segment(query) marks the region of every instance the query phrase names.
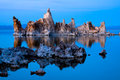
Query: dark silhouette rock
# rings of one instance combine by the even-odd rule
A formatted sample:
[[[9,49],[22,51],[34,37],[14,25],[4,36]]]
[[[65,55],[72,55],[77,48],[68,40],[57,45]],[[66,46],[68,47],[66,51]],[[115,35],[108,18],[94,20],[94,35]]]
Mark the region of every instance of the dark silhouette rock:
[[[7,72],[11,70],[11,71],[15,71],[21,68],[28,68],[28,64],[33,61],[38,63],[42,69],[38,70],[34,72],[35,71],[31,71],[31,75],[35,74],[39,76],[43,76],[46,72],[42,70],[48,65],[53,64],[54,64],[62,70],[63,68],[70,67],[74,68],[79,64],[83,64],[86,58],[86,53],[84,49],[82,48],[77,47],[75,44],[71,44],[70,46],[70,43],[62,42],[60,40],[60,43],[53,47],[52,45],[52,47],[46,46],[42,44],[40,44],[40,48],[38,50],[34,51],[28,48],[22,47],[8,48],[2,49],[4,48],[0,48],[2,56],[1,54],[0,57],[0,77],[7,77],[8,75],[8,73]],[[22,42],[25,39],[21,39]]]
[[[0,56],[2,53],[2,49],[0,47]]]
[[[0,61],[7,64],[14,64],[10,66],[12,67],[16,67],[18,63],[19,64],[27,64],[28,62],[28,60],[26,60],[22,59],[26,56],[34,56],[34,51],[28,48],[21,47],[17,47],[15,48],[11,48],[3,49],[2,51],[2,55],[0,57]]]
[[[107,53],[106,54],[106,50],[102,50],[99,54],[103,59],[105,58]]]
[[[46,72],[42,69],[40,69],[36,71],[34,72],[35,71],[31,71],[31,75],[35,74],[39,76],[41,76],[45,75]]]
[[[0,77],[8,77],[8,72],[0,72]]]
[[[88,56],[91,56],[91,54],[88,54]]]
[[[41,45],[40,44],[41,47],[36,51],[36,55],[39,57],[44,58],[50,58],[54,57],[65,58],[78,58],[84,56],[82,55],[86,55],[86,52],[84,48],[80,48],[78,47],[74,44],[68,45],[70,44],[66,44],[62,42],[59,42],[61,43],[57,46],[53,48],[47,46]]]

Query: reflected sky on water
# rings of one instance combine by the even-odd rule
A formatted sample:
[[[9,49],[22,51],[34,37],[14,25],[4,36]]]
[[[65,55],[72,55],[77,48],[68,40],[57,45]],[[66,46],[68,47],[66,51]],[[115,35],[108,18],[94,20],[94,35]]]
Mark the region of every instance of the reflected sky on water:
[[[8,77],[0,77],[0,80],[16,80],[27,79],[34,80],[34,79],[38,80],[42,79],[43,80],[56,80],[67,79],[71,80],[76,79],[82,79],[86,80],[90,79],[95,80],[107,80],[105,79],[114,80],[112,79],[118,80],[120,79],[119,75],[120,69],[119,70],[120,65],[119,61],[120,61],[119,47],[120,43],[120,36],[116,36],[106,37],[105,36],[93,37],[82,36],[78,37],[40,37],[14,37],[12,34],[14,33],[11,31],[0,31],[0,48],[18,47],[18,46],[30,48],[34,50],[38,49],[40,46],[40,44],[42,44],[52,47],[59,45],[59,42],[63,41],[64,43],[69,44],[76,44],[77,46],[85,48],[86,52],[86,56],[81,58],[80,60],[63,60],[57,59],[51,60],[33,59],[32,61],[32,57],[30,63],[27,65],[21,66],[21,68],[14,71],[12,69],[8,68]],[[40,67],[44,68],[44,70],[46,73],[45,75],[41,76],[36,75],[32,75],[31,76],[30,71],[35,71],[39,69],[40,69]],[[102,57],[105,55],[99,55],[99,53],[104,49],[105,49],[107,53],[105,58]],[[45,62],[44,64],[42,63]],[[4,70],[3,68],[2,70]],[[47,62],[49,63],[46,63]]]

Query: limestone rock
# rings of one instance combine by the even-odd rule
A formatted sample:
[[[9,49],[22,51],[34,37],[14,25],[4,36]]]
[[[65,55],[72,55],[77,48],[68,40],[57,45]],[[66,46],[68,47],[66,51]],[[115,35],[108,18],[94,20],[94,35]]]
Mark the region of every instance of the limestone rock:
[[[2,51],[2,55],[0,57],[1,62],[3,62],[7,64],[13,64],[18,65],[16,64],[21,64],[21,61],[23,65],[23,62],[28,63],[28,62],[26,59],[27,62],[23,61],[22,61],[24,56],[29,56],[34,54],[34,51],[33,50],[22,47],[17,47],[15,48],[11,48],[3,49]]]
[[[87,24],[85,23],[82,25],[78,27],[77,28],[78,34],[83,34],[94,35],[98,34],[98,35],[102,34],[106,34],[107,35],[106,33],[105,22],[102,22],[100,27],[95,27],[94,24],[93,26],[91,22],[87,22]]]
[[[49,7],[46,14],[44,14],[44,18],[46,21],[48,25],[48,28],[52,31],[54,31],[54,23],[51,12],[50,13],[50,9]]]
[[[106,32],[105,22],[101,22],[101,26],[99,28],[99,33],[101,33],[105,34]]]
[[[52,15],[49,8],[48,9],[46,13],[45,13],[43,18],[41,18],[38,20],[34,22],[33,21],[29,21],[27,24],[27,27],[24,29],[23,29],[19,20],[15,17],[13,17],[14,25],[14,33],[15,31],[14,35],[23,36],[23,35],[28,36],[44,36],[48,35],[46,36],[53,35],[51,36],[57,35],[64,36],[68,35],[66,36],[70,35],[74,36],[76,35],[80,36],[78,35],[109,35],[111,34],[107,34],[105,26],[105,22],[102,22],[100,27],[96,27],[91,23],[93,22],[88,21],[90,22],[85,23],[82,25],[76,28],[75,27],[75,22],[73,18],[71,18],[71,22],[67,24],[66,24],[64,19],[63,18],[63,22],[56,22],[56,23],[55,25],[52,17]]]
[[[74,18],[71,18],[71,21],[68,25],[73,28],[75,28],[75,23]]]
[[[78,58],[83,56],[86,55],[85,49],[84,48],[80,48],[78,47],[74,44],[71,45],[63,43],[64,42],[60,42],[60,45],[57,46],[53,48],[47,47],[43,45],[41,45],[41,47],[36,51],[36,55],[41,58],[51,58],[55,57],[64,58]]]
[[[65,24],[65,22],[64,18],[62,23],[59,22],[55,24],[55,33],[53,34],[64,35],[75,35],[75,23],[73,17],[72,20],[69,24]]]
[[[63,22],[62,26],[65,26],[65,20],[63,18]]]
[[[40,18],[39,20],[35,22],[31,21],[28,22],[26,29],[26,35],[33,35],[31,36],[36,35],[34,36],[39,35],[49,35],[50,31],[52,31],[50,32],[54,31],[54,22],[52,18],[52,16],[50,10],[51,9],[48,9],[46,14],[44,14],[44,18]]]
[[[25,32],[21,25],[20,21],[14,16],[13,17],[14,26],[13,24],[14,28],[14,35],[25,35]]]

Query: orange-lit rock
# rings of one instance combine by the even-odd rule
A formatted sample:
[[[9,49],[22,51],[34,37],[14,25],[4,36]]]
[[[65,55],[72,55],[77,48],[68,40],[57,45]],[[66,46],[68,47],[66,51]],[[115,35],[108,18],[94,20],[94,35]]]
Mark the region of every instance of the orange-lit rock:
[[[101,26],[99,28],[99,32],[104,34],[106,31],[105,22],[101,22]]]
[[[71,35],[73,36],[78,35],[76,36],[83,35],[96,35],[94,36],[103,35],[109,35],[111,34],[106,32],[105,22],[102,22],[100,27],[96,27],[91,23],[93,22],[89,22],[85,23],[82,25],[76,28],[75,27],[75,22],[73,18],[71,18],[71,22],[67,24],[66,24],[64,19],[63,18],[63,22],[56,22],[56,24],[54,24],[54,23],[50,9],[48,8],[47,12],[44,14],[43,18],[41,18],[38,20],[34,22],[33,21],[29,21],[27,24],[27,27],[24,29],[23,29],[19,20],[14,17],[13,16],[14,26],[14,33],[15,31],[14,35],[21,36],[25,35],[26,36],[44,36],[48,35],[46,36],[53,35],[51,36],[61,35],[59,36],[63,35],[61,36],[68,35],[66,36]]]
[[[14,33],[15,31],[14,35],[25,35],[25,32],[21,25],[20,21],[14,16],[13,15],[13,19],[14,25],[13,23],[14,29]]]
[[[26,35],[31,35],[33,36],[36,35],[34,36],[39,35],[49,35],[50,31],[53,31],[54,29],[54,24],[50,10],[51,9],[48,9],[46,14],[44,14],[44,18],[40,18],[39,20],[35,22],[31,21],[28,22],[26,29]]]
[[[100,27],[95,27],[94,24],[93,26],[91,22],[87,22],[87,24],[85,23],[82,25],[78,27],[77,28],[78,33],[81,34],[92,34],[95,35],[93,34],[98,35],[104,34],[102,35],[107,35],[106,32],[105,22],[102,22]]]

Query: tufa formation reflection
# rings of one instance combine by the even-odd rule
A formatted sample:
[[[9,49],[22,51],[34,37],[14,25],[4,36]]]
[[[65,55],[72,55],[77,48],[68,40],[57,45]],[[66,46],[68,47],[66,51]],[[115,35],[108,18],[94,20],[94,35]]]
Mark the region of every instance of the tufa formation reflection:
[[[99,37],[93,36],[82,36],[76,37],[72,36],[62,37],[54,37],[45,36],[41,37],[15,37],[14,40],[14,47],[16,47],[21,46],[23,41],[26,41],[28,47],[30,48],[34,48],[38,49],[40,46],[40,44],[43,44],[47,46],[52,47],[59,45],[61,41],[66,44],[75,44],[75,42],[77,42],[83,44],[84,46],[91,47],[93,43],[94,45],[95,42],[98,43],[96,42],[100,43],[101,47],[105,47],[106,37],[107,36],[97,36]]]
[[[85,50],[84,48],[80,48],[77,46],[76,46],[75,42],[78,41],[85,45],[91,46],[91,44],[98,41],[99,42],[105,43],[105,37],[99,36],[99,38],[95,37],[91,39],[91,37],[84,38],[82,37],[76,37],[78,38],[72,37],[50,37],[46,36],[42,37],[15,37],[14,46],[14,48],[8,48],[6,49],[0,48],[0,75],[1,77],[5,77],[9,76],[8,73],[8,71],[15,71],[21,68],[28,68],[28,64],[32,62],[36,62],[40,65],[40,69],[36,71],[30,71],[31,75],[37,74],[35,75],[42,76],[46,74],[46,72],[44,70],[45,67],[51,64],[55,64],[61,71],[63,68],[70,67],[74,68],[79,64],[83,64],[85,61],[87,55]],[[29,48],[27,48],[23,47],[21,47],[21,45],[23,41],[26,41]],[[98,54],[104,58],[105,58],[106,54],[106,51],[104,50]],[[35,51],[31,49],[30,48],[36,48],[36,50]],[[85,41],[87,42],[82,42]],[[102,39],[104,40],[101,40]]]
[[[86,52],[84,48],[80,48],[78,47],[74,44],[64,44],[63,42],[59,42],[61,43],[55,47],[52,46],[52,47],[47,46],[42,44],[40,44],[39,48],[35,51],[31,50],[33,49],[22,47],[21,48],[19,44],[18,43],[19,47],[3,49],[0,49],[0,76],[3,77],[7,77],[8,75],[8,71],[15,71],[21,68],[28,68],[28,64],[35,61],[40,65],[40,70],[36,71],[31,71],[31,75],[35,74],[41,76],[43,76],[46,72],[42,70],[46,67],[46,66],[50,64],[54,64],[60,68],[62,70],[63,68],[72,66],[73,68],[77,66],[77,64],[81,64],[84,63],[84,62],[86,58]]]

